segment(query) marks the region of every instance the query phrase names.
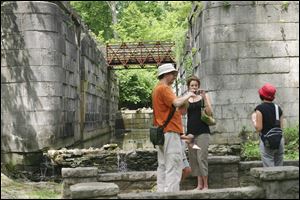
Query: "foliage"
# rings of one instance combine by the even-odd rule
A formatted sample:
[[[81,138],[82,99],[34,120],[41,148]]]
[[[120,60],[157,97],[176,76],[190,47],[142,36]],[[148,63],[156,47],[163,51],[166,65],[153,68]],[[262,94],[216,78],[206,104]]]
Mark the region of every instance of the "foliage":
[[[186,57],[186,59],[184,61],[184,67],[186,75],[186,78],[188,78],[193,75],[193,67],[192,56],[190,52]]]
[[[285,128],[283,129],[285,142],[285,146],[284,159],[287,160],[299,160],[299,125],[295,125],[297,126]],[[249,137],[249,131],[247,136],[248,140],[243,143],[242,144],[241,158],[244,160],[260,160],[259,143],[259,141]]]
[[[289,2],[287,1],[283,1],[281,7],[282,11],[288,11]]]
[[[187,26],[186,18],[191,8],[191,4],[188,2],[162,2],[150,1],[148,2],[132,2],[128,7],[123,10],[121,18],[119,19],[119,23],[114,27],[117,31],[122,41],[136,41],[140,40],[145,41],[149,40],[154,41],[158,40],[167,41],[174,41],[178,38],[178,34],[182,35],[182,32],[186,30]]]
[[[108,4],[104,1],[71,1],[71,5],[80,15],[84,22],[92,31],[95,35],[103,38],[107,40],[113,37],[113,29],[111,28],[112,22],[112,18]]]
[[[229,9],[230,5],[231,6],[230,2],[226,1],[223,1],[223,6],[225,9]]]
[[[292,127],[284,128],[283,133],[284,131],[285,147],[285,159],[295,160],[299,160],[299,125],[294,126],[296,127]]]
[[[254,141],[255,140],[248,140],[248,141],[242,144],[241,158],[248,161],[251,160],[260,160],[259,142],[258,140]]]
[[[136,109],[140,107],[150,107],[151,105],[151,96],[152,90],[156,83],[157,83],[156,72],[155,70],[151,70],[143,69],[141,70],[126,70],[120,71],[118,72],[119,80],[119,87],[122,92],[123,93],[120,93],[119,107],[126,107],[130,109]]]

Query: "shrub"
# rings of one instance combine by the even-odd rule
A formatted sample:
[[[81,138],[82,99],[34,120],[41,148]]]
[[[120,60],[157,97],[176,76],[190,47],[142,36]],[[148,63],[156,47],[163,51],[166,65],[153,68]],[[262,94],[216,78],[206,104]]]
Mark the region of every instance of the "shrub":
[[[241,155],[241,160],[247,160],[245,161],[256,160],[260,160],[259,142],[258,140],[253,140],[251,139],[247,141],[243,143],[242,142]]]
[[[299,125],[295,125],[297,126],[285,128],[283,129],[285,142],[285,145],[284,160],[299,160]],[[259,141],[252,138],[248,135],[247,140],[241,144],[241,160],[260,160]],[[246,133],[249,134],[253,134],[254,133],[248,132]]]
[[[285,128],[283,129],[285,142],[285,153],[284,155],[286,160],[299,160],[299,125],[294,126],[296,127],[291,127]]]

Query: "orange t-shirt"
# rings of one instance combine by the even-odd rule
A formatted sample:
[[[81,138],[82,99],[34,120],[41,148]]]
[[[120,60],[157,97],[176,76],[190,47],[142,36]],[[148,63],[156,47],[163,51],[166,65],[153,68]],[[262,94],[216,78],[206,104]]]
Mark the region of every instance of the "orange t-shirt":
[[[162,126],[167,119],[170,112],[171,112],[172,108],[172,104],[176,97],[172,90],[170,86],[160,83],[158,84],[157,84],[152,93],[153,116],[153,125],[155,126],[159,125]],[[164,130],[164,132],[175,132],[181,134],[183,133],[183,129],[181,115],[179,111],[175,111],[174,115],[173,116],[168,124]]]

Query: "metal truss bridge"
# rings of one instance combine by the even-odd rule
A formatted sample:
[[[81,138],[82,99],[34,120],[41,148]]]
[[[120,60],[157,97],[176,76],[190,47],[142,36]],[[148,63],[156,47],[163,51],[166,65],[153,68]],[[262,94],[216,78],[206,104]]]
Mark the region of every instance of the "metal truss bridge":
[[[106,44],[106,59],[109,69],[120,69],[120,66],[124,68],[128,70],[130,65],[139,66],[139,68],[144,68],[148,65],[152,65],[158,66],[164,63],[176,63],[173,53],[175,46],[175,42],[165,42],[158,41],[154,42],[148,42],[126,43],[125,42],[118,44]]]

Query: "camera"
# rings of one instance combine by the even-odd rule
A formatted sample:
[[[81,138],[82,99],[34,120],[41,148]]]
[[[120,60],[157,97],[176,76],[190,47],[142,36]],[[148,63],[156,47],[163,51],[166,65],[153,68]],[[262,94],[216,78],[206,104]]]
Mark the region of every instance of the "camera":
[[[200,95],[200,90],[198,90],[194,92],[196,96],[197,95]]]
[[[199,95],[206,90],[200,89],[194,92],[196,94],[194,95]]]

